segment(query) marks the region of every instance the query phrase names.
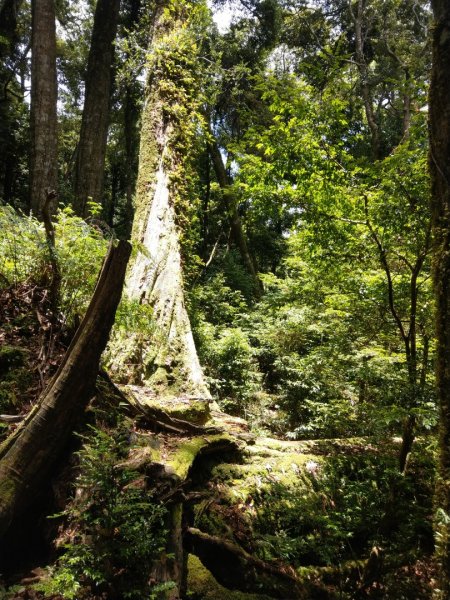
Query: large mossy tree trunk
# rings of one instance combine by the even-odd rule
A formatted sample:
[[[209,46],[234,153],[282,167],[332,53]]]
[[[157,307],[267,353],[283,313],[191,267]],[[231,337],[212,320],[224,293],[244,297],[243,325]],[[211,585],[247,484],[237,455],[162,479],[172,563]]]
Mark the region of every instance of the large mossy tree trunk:
[[[180,130],[194,119],[194,111],[191,107],[200,84],[188,69],[192,67],[189,62],[195,60],[196,46],[189,36],[189,23],[201,2],[168,2],[166,7],[160,6],[156,11],[151,49],[152,54],[142,119],[139,165],[136,195],[136,207],[132,235],[132,243],[138,250],[128,273],[126,291],[130,299],[152,307],[155,334],[145,341],[130,340],[133,353],[139,345],[138,358],[132,368],[124,349],[119,349],[113,371],[127,371],[126,380],[130,383],[148,386],[160,397],[210,398],[199,362],[184,299],[183,267],[180,246],[180,238],[185,198],[181,190],[183,177],[182,152],[190,150],[181,148]]]
[[[114,42],[117,30],[120,0],[97,0],[89,55],[85,89],[85,98],[79,142],[76,157],[74,210],[80,217],[86,217],[89,209],[88,202],[92,201],[102,204],[103,196],[104,171],[110,108],[110,101],[112,85],[112,68],[114,53]]]
[[[120,242],[116,247],[112,246],[105,261],[91,301],[85,316],[73,339],[60,367],[41,397],[38,403],[18,429],[0,446],[0,539],[15,519],[34,502],[42,491],[54,465],[94,392],[100,356],[106,345],[120,298],[131,248],[127,242]]]
[[[437,488],[437,500],[438,514],[436,536],[437,549],[441,567],[440,594],[438,598],[450,598],[450,395],[450,0],[432,0],[435,22],[433,32],[433,62],[429,100],[430,168],[432,187],[432,208],[434,243],[434,285],[436,301],[437,341],[437,353],[436,366],[438,397],[440,409],[440,470]]]
[[[54,0],[32,0],[32,53],[31,76],[31,100],[30,121],[31,143],[30,168],[30,208],[36,216],[41,217],[43,208],[51,195],[56,199],[57,179],[57,88],[55,7]],[[56,208],[54,201],[52,209]]]

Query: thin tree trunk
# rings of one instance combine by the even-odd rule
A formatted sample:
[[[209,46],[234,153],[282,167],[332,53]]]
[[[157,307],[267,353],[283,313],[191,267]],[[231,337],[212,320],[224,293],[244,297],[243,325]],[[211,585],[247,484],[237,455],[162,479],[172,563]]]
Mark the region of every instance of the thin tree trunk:
[[[123,116],[124,120],[124,130],[125,152],[127,167],[125,174],[125,189],[126,195],[125,218],[125,234],[127,238],[130,236],[134,213],[133,200],[135,188],[139,142],[138,119],[139,121],[140,108],[138,104],[139,88],[134,81],[127,84],[125,92]],[[139,12],[141,5],[141,0],[133,0],[130,5],[127,17],[127,28],[130,32],[135,29],[139,20]]]
[[[233,194],[228,176],[217,144],[214,139],[210,146],[210,152],[216,175],[219,184],[222,190],[223,199],[228,216],[233,238],[239,250],[243,262],[253,282],[254,292],[256,298],[260,298],[263,292],[263,285],[260,279],[253,259],[248,248],[247,240],[242,226],[242,222],[238,213],[236,203],[236,199]]]
[[[85,99],[75,169],[75,186],[74,209],[79,216],[85,217],[88,213],[88,201],[102,203],[103,197],[104,171],[110,108],[110,100],[112,84],[112,68],[114,53],[113,43],[116,35],[120,0],[97,0],[88,65],[85,92]]]
[[[31,135],[30,180],[30,206],[33,213],[39,217],[49,194],[57,190],[57,94],[55,10],[54,0],[32,0],[32,54],[31,77],[31,120],[30,125]],[[56,200],[52,206],[53,211],[56,207]]]
[[[371,135],[371,146],[373,159],[377,160],[381,158],[381,153],[380,130],[376,113],[374,109],[372,94],[369,79],[369,72],[366,61],[364,51],[364,36],[363,29],[364,7],[364,0],[357,0],[355,12],[352,6],[352,0],[349,0],[349,6],[352,19],[354,23],[355,31],[356,59],[357,67],[360,75],[361,89],[364,106],[368,125]]]
[[[137,127],[139,112],[134,91],[131,85],[127,87],[124,105],[124,124],[125,152],[127,167],[125,175],[126,196],[125,217],[126,229],[125,231],[127,239],[131,233],[134,209],[133,204],[133,198],[135,189],[137,148],[139,144],[139,136],[137,132]]]
[[[6,532],[14,518],[18,517],[35,499],[69,438],[74,426],[82,414],[94,391],[100,356],[106,345],[121,295],[126,267],[131,248],[127,242],[120,242],[116,248],[112,246],[106,258],[87,312],[57,372],[42,395],[38,403],[18,429],[0,447],[0,537]]]
[[[17,33],[16,29],[17,21],[17,13],[23,0],[0,0],[0,60],[3,62],[4,58],[12,55],[17,41]]]
[[[412,449],[415,437],[415,433],[416,417],[410,414],[406,418],[403,425],[402,440],[399,455],[399,469],[401,473],[405,473],[408,461],[408,459]]]
[[[430,169],[432,188],[432,208],[434,243],[434,286],[436,302],[437,348],[436,369],[438,398],[440,410],[440,474],[437,490],[437,505],[443,513],[437,524],[437,550],[441,565],[440,598],[450,598],[450,411],[450,2],[446,0],[432,0],[435,23],[433,34],[433,64],[431,78],[429,103]]]

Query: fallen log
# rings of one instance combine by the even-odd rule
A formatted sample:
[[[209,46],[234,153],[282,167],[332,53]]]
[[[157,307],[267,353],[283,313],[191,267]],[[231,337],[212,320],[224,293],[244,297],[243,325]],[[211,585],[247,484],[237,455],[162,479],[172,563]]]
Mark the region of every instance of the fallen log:
[[[132,246],[126,242],[119,242],[115,247],[112,243],[105,259],[88,309],[57,371],[34,408],[16,430],[0,445],[0,538],[6,533],[12,521],[33,503],[51,473],[52,468],[66,445],[74,428],[86,407],[94,392],[100,357],[106,345],[121,295],[127,264]]]

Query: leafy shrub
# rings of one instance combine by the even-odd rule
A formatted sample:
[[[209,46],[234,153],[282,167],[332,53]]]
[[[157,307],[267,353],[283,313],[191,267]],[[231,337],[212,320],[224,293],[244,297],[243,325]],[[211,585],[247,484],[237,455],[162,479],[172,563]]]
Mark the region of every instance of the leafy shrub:
[[[99,228],[92,226],[74,214],[70,208],[65,208],[57,213],[55,226],[56,254],[59,262],[62,276],[61,287],[61,311],[69,325],[73,324],[74,319],[83,315],[91,298],[102,262],[107,250],[108,241],[104,237],[103,233]]]
[[[226,328],[220,332],[219,336],[209,347],[208,371],[212,391],[216,393],[221,400],[224,408],[235,413],[244,415],[249,406],[250,399],[258,388],[258,377],[257,366],[252,354],[252,349],[245,333],[240,328]]]
[[[211,390],[221,401],[223,408],[237,414],[245,415],[254,394],[260,389],[259,374],[247,333],[239,325],[243,315],[249,308],[241,290],[229,287],[225,273],[216,272],[207,281],[191,290],[188,297],[188,305],[194,337],[197,345],[200,359],[205,368]]]
[[[199,324],[204,321],[217,325],[230,325],[248,308],[245,299],[240,290],[233,290],[226,282],[224,273],[216,273],[200,285],[195,286],[190,292],[188,296],[188,307],[194,332]]]
[[[14,286],[24,281],[32,275],[36,278],[35,273],[42,273],[46,259],[46,253],[45,232],[42,223],[33,217],[18,213],[9,205],[0,207],[0,229],[1,233],[0,240],[0,283],[1,287]]]

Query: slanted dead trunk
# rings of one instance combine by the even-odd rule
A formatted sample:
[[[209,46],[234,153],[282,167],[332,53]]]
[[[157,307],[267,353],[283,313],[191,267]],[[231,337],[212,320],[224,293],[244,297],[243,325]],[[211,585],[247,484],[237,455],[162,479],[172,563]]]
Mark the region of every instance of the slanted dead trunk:
[[[93,394],[100,356],[107,342],[121,295],[126,267],[131,249],[128,243],[120,241],[117,247],[112,246],[105,261],[88,310],[57,372],[36,406],[16,431],[0,447],[0,537],[6,532],[12,520],[33,503],[61,452],[67,443],[73,429]]]

